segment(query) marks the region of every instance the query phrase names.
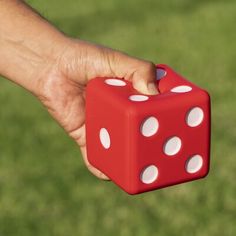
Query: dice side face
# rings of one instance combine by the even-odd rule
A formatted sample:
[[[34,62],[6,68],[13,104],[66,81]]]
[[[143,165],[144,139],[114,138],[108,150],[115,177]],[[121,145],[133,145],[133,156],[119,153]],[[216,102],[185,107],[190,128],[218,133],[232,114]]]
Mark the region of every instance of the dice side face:
[[[157,65],[157,79],[158,87],[161,93],[166,93],[168,94],[171,89],[174,89],[180,93],[181,92],[186,92],[190,90],[188,89],[198,88],[196,85],[187,80],[183,77],[177,73],[172,69],[169,66],[165,65],[161,64],[163,65]],[[158,71],[162,71],[160,72],[158,74]]]
[[[132,118],[131,133],[134,134],[132,147],[133,154],[136,158],[132,164],[133,173],[132,178],[132,193],[139,193],[161,188],[205,177],[209,170],[210,144],[210,97],[206,92],[190,84],[191,90],[184,92],[174,92],[173,88],[186,85],[186,81],[169,88],[170,90],[150,99],[148,104],[140,105],[137,109]],[[148,137],[142,134],[142,127],[146,120],[152,118],[158,120],[158,127],[157,131]]]
[[[129,189],[130,181],[130,172],[129,137],[130,133],[128,124],[129,120],[129,110],[124,104],[122,98],[127,95],[128,85],[122,86],[113,86],[105,83],[105,79],[101,78],[98,78],[91,81],[88,85],[86,91],[86,131],[87,153],[89,163],[104,173],[114,182],[123,189]]]

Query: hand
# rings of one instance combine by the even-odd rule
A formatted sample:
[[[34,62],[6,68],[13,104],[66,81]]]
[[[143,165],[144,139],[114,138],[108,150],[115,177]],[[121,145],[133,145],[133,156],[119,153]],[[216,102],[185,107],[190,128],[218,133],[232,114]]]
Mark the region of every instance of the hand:
[[[156,87],[154,83],[156,79],[156,72],[155,65],[150,62],[136,59],[128,56],[120,52],[96,45],[76,40],[69,39],[64,47],[62,47],[62,51],[52,62],[48,61],[47,67],[43,69],[37,79],[38,83],[37,96],[47,108],[50,113],[66,131],[77,143],[80,147],[84,161],[87,167],[93,174],[99,178],[107,180],[109,178],[106,176],[88,162],[86,151],[85,124],[85,89],[89,80],[96,77],[116,77],[123,78],[132,82],[135,89],[142,93],[152,95],[157,93]]]
[[[128,56],[120,52],[103,47],[78,40],[74,40],[67,37],[34,11],[22,1],[18,0],[11,1],[5,0],[1,0],[0,15],[0,73],[37,96],[47,108],[50,113],[66,131],[79,145],[86,165],[91,172],[98,177],[103,179],[107,179],[107,177],[88,163],[86,152],[85,125],[85,89],[89,80],[99,76],[102,77],[118,77],[132,82],[134,87],[143,94],[156,94],[157,90],[154,84],[156,75],[156,70],[154,65],[150,62],[136,59]]]

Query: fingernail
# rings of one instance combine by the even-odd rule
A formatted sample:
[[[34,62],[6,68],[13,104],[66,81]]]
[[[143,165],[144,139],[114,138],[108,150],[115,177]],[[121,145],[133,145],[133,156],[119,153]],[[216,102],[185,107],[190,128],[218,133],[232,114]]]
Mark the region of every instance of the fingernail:
[[[99,178],[103,180],[110,180],[108,176],[107,176],[101,172],[100,171],[100,175]]]
[[[153,83],[148,83],[147,87],[148,89],[148,93],[149,91],[150,95],[155,95],[159,93],[155,84],[156,83],[151,82]]]

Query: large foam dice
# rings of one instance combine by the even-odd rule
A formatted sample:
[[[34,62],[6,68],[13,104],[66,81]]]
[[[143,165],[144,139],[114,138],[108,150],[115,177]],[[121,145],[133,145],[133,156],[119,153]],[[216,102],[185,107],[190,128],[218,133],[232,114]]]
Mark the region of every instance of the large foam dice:
[[[141,94],[134,90],[131,83],[122,79],[112,78],[98,78],[91,80],[88,85],[86,93],[86,129],[87,149],[88,159],[91,164],[104,173],[115,183],[128,193],[135,194],[193,180],[205,177],[209,169],[210,143],[210,99],[208,93],[183,78],[166,65],[159,65],[157,68],[157,86],[160,92],[158,95],[149,96]]]

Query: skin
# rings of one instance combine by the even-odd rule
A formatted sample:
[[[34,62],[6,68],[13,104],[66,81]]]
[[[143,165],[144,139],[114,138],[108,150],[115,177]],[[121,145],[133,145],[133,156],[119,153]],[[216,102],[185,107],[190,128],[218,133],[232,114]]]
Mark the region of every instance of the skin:
[[[155,65],[151,62],[135,58],[127,55],[119,51],[77,39],[70,38],[62,33],[22,1],[16,0],[0,0],[0,74],[6,78],[23,87],[37,97],[44,105],[52,116],[76,142],[79,146],[86,166],[94,175],[101,179],[108,180],[107,176],[99,171],[88,162],[86,151],[85,126],[85,90],[87,82],[96,77],[116,77],[131,81],[135,89],[144,94],[153,95],[158,93],[155,85],[156,75],[156,70]]]

